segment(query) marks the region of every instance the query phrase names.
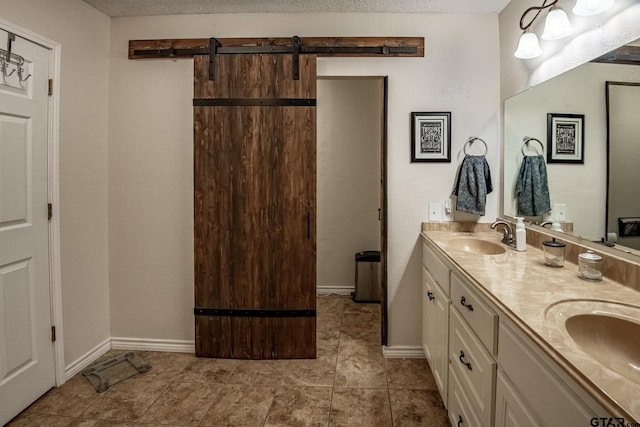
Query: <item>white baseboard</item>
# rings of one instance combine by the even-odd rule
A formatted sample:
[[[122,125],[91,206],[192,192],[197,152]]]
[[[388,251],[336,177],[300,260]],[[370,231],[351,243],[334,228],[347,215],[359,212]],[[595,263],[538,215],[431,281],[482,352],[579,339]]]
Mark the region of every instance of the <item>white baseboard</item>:
[[[348,296],[355,291],[355,286],[317,286],[316,291],[318,295],[332,295],[330,294],[339,295],[344,295]]]
[[[151,339],[137,338],[111,337],[111,348],[119,350],[151,351],[166,352],[191,353],[195,353],[195,345],[194,341],[188,340],[173,340]]]
[[[186,340],[168,340],[115,337],[104,341],[73,362],[65,368],[65,377],[67,381],[83,369],[89,366],[101,356],[111,349],[118,350],[152,351],[165,352],[195,353],[195,345],[194,341]],[[425,358],[423,350],[420,346],[383,346],[383,357],[390,358],[421,359]],[[330,288],[333,290],[329,293],[336,294],[335,288]],[[326,295],[318,290],[319,295]],[[344,290],[349,288],[339,288]]]
[[[383,346],[383,357],[391,359],[395,358],[412,359],[422,359],[426,358],[423,350],[421,346]]]
[[[65,368],[65,382],[71,378],[79,372],[85,368],[91,365],[92,363],[111,349],[111,339],[108,338],[96,346],[84,355],[74,361]]]

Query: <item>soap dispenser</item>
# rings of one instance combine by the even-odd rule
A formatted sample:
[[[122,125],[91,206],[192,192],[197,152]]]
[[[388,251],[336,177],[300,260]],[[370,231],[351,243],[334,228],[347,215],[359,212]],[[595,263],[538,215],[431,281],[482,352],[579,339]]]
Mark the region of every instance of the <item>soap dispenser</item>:
[[[526,231],[524,221],[524,217],[515,217],[516,221],[515,234],[515,247],[517,251],[526,251]]]
[[[552,221],[551,230],[556,231],[563,232],[563,229],[561,224],[554,218]]]

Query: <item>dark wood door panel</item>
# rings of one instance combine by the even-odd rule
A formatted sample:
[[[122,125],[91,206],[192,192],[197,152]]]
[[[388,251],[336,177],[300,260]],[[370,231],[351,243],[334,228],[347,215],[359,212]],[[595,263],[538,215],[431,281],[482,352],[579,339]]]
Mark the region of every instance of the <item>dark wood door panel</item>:
[[[196,354],[200,356],[242,358],[315,358],[315,319],[316,267],[315,257],[316,115],[315,106],[245,106],[237,104],[232,106],[194,106],[194,194]],[[216,81],[208,81],[208,62],[195,57],[195,98],[269,98],[285,96],[302,97],[315,96],[315,61],[301,64],[301,81],[292,81],[291,58],[283,55],[229,55],[216,58]],[[270,317],[262,317],[271,309]],[[273,318],[273,310],[280,314]]]
[[[196,251],[196,278],[216,284],[216,286],[196,286],[196,307],[306,309],[315,307],[315,197],[309,197],[315,190],[315,146],[309,138],[315,131],[315,109],[311,107],[196,107],[194,113],[195,123],[194,176]],[[205,123],[217,123],[213,130]],[[242,132],[243,138],[234,137]]]

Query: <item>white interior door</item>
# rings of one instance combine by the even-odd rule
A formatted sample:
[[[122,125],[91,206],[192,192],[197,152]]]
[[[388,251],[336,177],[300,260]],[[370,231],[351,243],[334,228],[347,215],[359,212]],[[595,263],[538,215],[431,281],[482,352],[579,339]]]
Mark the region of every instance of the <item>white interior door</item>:
[[[0,426],[11,419],[54,385],[55,379],[53,345],[51,341],[51,300],[49,272],[48,217],[47,211],[48,195],[48,168],[47,156],[49,53],[47,49],[16,36],[11,50],[25,59],[22,74],[17,69],[18,65],[9,63],[4,71],[0,70]],[[0,30],[0,47],[7,49],[8,32]]]

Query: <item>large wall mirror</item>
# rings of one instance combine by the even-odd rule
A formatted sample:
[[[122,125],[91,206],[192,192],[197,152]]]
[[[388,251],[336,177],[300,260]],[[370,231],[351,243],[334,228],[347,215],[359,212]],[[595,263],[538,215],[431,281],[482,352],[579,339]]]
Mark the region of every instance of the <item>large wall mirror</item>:
[[[610,233],[618,233],[618,218],[625,218],[629,225],[635,217],[640,222],[640,156],[640,140],[636,129],[640,111],[638,94],[640,89],[640,62],[630,61],[626,64],[592,62],[586,63],[505,100],[504,109],[504,150],[503,154],[504,186],[504,216],[518,216],[518,204],[515,196],[517,178],[525,155],[541,155],[545,158],[551,209],[550,214],[526,217],[529,221],[540,224],[552,220],[561,221],[566,231],[587,240],[596,241],[613,237]],[[548,129],[552,127],[550,116],[583,116],[580,127],[584,142],[579,161],[561,161],[548,161],[548,145],[557,150],[557,146],[547,139]],[[627,239],[619,237],[615,246],[626,245],[640,249],[640,238]],[[629,158],[622,150],[631,150],[635,156],[630,167],[619,167],[617,163]],[[627,204],[619,211],[610,211],[619,202],[607,197],[608,193]],[[624,82],[632,85],[609,85],[609,113],[607,106],[607,82]],[[608,158],[612,163],[610,170],[622,176],[608,179]],[[536,138],[543,144],[530,142],[523,146],[524,136]],[[629,206],[629,198],[637,201],[636,206]],[[631,46],[640,46],[638,41]],[[622,94],[625,100],[620,102]],[[632,231],[633,225],[627,226]]]

